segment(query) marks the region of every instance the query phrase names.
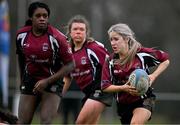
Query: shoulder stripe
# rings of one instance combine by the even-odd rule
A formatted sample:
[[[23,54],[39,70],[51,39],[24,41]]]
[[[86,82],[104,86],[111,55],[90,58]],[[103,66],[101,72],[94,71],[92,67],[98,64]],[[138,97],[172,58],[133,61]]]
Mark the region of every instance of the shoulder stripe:
[[[56,61],[57,54],[59,50],[59,46],[58,42],[53,36],[49,35],[49,39],[51,46],[51,47],[53,51],[53,64],[55,64],[55,59]]]
[[[27,33],[20,33],[22,34],[18,34],[17,39],[17,41],[21,39],[21,46],[23,46],[25,38],[27,35]]]
[[[95,43],[96,43],[104,48],[104,46],[101,42],[95,41]]]
[[[87,49],[87,54],[92,66],[93,70],[93,80],[95,80],[95,76],[97,71],[97,65],[99,64],[99,60],[97,56],[91,49]]]
[[[57,40],[51,35],[49,37],[51,44],[51,46],[54,52],[55,47],[54,49],[54,43],[59,49],[59,45]]]
[[[99,60],[96,54],[95,55],[95,51],[94,53],[91,49],[87,49],[87,53],[90,60],[92,61],[91,58],[91,54],[94,58],[95,56],[95,58],[99,63]]]
[[[147,66],[145,63],[145,59],[143,58],[148,57],[152,59],[155,66],[160,63],[155,57],[147,53],[137,53],[137,55],[139,58],[142,64],[143,69],[146,70],[147,70],[148,67]]]

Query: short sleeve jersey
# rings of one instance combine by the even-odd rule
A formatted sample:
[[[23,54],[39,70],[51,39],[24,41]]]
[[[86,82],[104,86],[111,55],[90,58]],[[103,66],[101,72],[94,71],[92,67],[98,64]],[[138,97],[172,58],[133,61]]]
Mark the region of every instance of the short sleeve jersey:
[[[83,46],[80,50],[73,52],[73,54],[75,61],[75,65],[76,65],[75,69],[71,72],[71,76],[76,80],[76,82],[79,86],[82,91],[86,86],[87,86],[93,83],[94,82],[97,89],[101,87],[100,85],[102,66],[104,62],[106,56],[109,55],[105,48],[96,41],[92,41],[94,42],[85,42]]]
[[[47,31],[44,35],[36,37],[31,31],[32,27],[30,26],[24,27],[17,32],[16,43],[16,53],[24,57],[25,68],[24,71],[25,72],[32,77],[37,80],[39,80],[50,76],[57,72],[63,65],[73,60],[72,53],[69,45],[68,44],[66,36],[64,35],[59,31],[55,28],[49,25]]]
[[[144,69],[148,74],[151,67],[159,65],[162,62],[168,59],[169,57],[170,56],[166,53],[162,51],[150,48],[140,48],[135,57],[130,68],[120,66],[119,64],[115,63],[114,64],[114,60],[115,54],[111,54],[113,55],[104,63],[102,73],[101,85],[102,89],[104,89],[111,85],[111,84],[122,85],[126,83],[128,79],[131,72],[138,68]],[[129,104],[141,98],[138,96],[133,96],[127,93],[123,92],[119,92],[116,97],[117,101],[118,101],[122,102],[120,103]]]

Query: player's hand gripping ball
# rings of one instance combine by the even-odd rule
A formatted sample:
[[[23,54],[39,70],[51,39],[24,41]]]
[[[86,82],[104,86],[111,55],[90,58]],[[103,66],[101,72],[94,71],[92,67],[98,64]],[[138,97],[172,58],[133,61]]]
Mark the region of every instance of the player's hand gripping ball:
[[[130,85],[135,87],[139,93],[139,95],[142,95],[146,93],[150,85],[150,83],[148,75],[143,69],[136,69],[130,74],[129,79]]]

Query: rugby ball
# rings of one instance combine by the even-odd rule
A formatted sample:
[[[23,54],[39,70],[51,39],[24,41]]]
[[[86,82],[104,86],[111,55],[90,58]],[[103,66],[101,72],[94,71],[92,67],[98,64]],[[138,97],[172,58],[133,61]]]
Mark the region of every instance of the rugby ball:
[[[149,78],[147,73],[142,69],[136,69],[130,74],[129,79],[130,85],[135,87],[138,91],[140,95],[142,95],[146,93],[148,89],[150,84],[149,82]]]

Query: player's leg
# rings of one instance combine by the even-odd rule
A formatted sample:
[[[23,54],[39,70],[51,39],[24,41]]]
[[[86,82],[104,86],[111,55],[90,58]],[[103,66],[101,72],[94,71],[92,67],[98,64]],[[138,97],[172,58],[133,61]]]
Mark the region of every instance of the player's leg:
[[[131,120],[131,123],[138,124],[145,124],[151,117],[155,104],[155,99],[156,99],[155,95],[151,92],[147,94],[147,98],[143,100],[142,100],[141,104],[136,104],[140,106],[138,106],[135,108],[134,109],[132,113],[133,113],[133,116]]]
[[[38,102],[38,97],[37,97],[33,95],[29,95],[21,94],[20,97],[18,112],[19,124],[30,124],[33,118],[34,113],[36,109]]]
[[[66,125],[64,124],[68,124],[68,120],[71,109],[72,104],[71,103],[69,100],[70,99],[64,98],[62,98],[60,102],[60,106],[62,106],[60,108],[62,115],[63,124]],[[70,102],[70,103],[69,104],[69,102]],[[73,105],[74,105],[74,104],[73,103]]]
[[[51,124],[53,119],[57,113],[60,101],[60,97],[57,94],[48,92],[43,92],[42,97],[41,104],[40,119],[41,124]]]
[[[76,120],[80,111],[81,107],[81,99],[71,99],[73,100],[73,104],[74,104],[72,108],[71,108],[73,116],[73,122],[75,123]]]
[[[131,120],[131,124],[139,125],[137,124],[141,125],[144,124],[148,121],[151,116],[151,112],[149,110],[142,107],[143,108],[137,108],[133,110],[133,116]]]
[[[105,107],[105,104],[102,103],[98,101],[90,99],[87,99],[87,100],[84,105],[80,112],[80,113],[76,121],[76,124],[96,124],[99,120],[101,114]]]

